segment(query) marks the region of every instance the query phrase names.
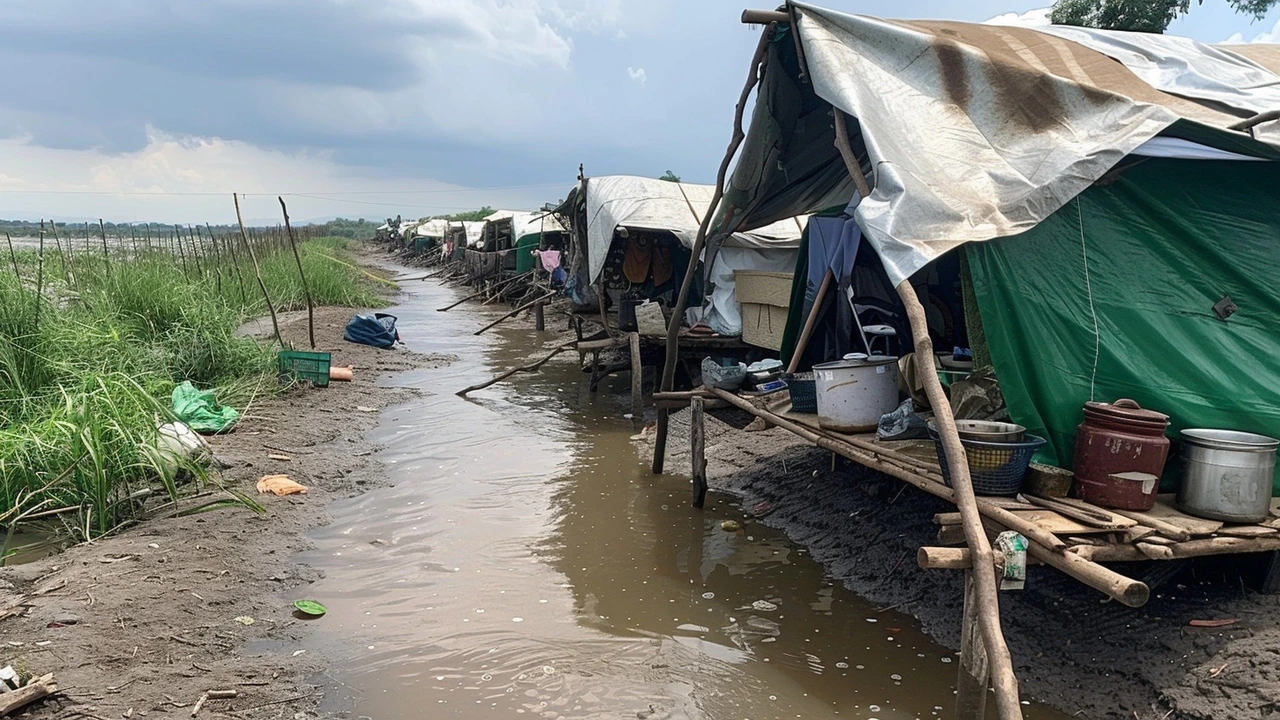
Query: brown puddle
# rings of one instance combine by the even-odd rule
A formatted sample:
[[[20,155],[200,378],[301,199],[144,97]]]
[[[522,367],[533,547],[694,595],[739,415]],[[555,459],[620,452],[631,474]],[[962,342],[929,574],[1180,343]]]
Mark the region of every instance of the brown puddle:
[[[457,296],[454,291],[424,283],[396,310],[402,334],[416,351],[457,354],[462,360],[449,367],[406,374],[388,384],[421,387],[431,395],[385,414],[375,435],[394,485],[330,506],[335,523],[312,534],[318,548],[301,558],[326,575],[306,592],[331,610],[308,641],[334,659],[328,708],[376,718],[466,717],[613,718],[951,718],[957,656],[926,638],[912,618],[871,605],[826,579],[822,567],[778,532],[750,522],[738,533],[724,532],[719,521],[742,516],[733,499],[712,493],[704,511],[691,508],[689,480],[682,476],[653,477],[630,439],[636,428],[623,417],[625,398],[606,386],[593,398],[573,363],[552,364],[481,393],[478,403],[456,398],[452,392],[518,364],[533,352],[533,331],[511,330],[476,338],[469,334],[497,312],[465,306],[447,314],[434,312]],[[1046,708],[1027,707],[1029,720],[1066,717]]]

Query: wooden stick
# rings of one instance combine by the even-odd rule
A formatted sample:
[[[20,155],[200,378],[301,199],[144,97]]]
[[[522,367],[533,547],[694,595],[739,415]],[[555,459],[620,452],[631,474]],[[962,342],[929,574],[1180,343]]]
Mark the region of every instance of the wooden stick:
[[[981,607],[975,575],[988,575],[993,574],[984,565],[977,568],[965,570],[961,648],[954,717],[960,720],[980,720],[985,717],[985,712],[991,668],[981,632]]]
[[[974,493],[966,455],[958,434],[952,408],[938,378],[926,314],[914,288],[907,279],[896,287],[906,310],[914,338],[914,354],[949,464],[949,474],[956,504],[962,515],[967,543],[974,556],[974,565],[984,568],[992,564],[992,551],[982,523],[980,510]],[[995,691],[998,714],[1001,720],[1014,720],[1022,717],[1017,680],[1013,670],[1011,656],[1000,626],[998,592],[994,575],[984,572],[974,574],[975,595],[979,622],[990,663],[991,678]]]
[[[691,402],[690,439],[691,471],[693,486],[693,506],[700,509],[704,506],[708,486],[706,478],[705,437],[705,400],[700,397],[692,397]]]
[[[19,281],[21,280],[18,262],[11,238],[8,232],[5,233],[12,265],[15,276]]]
[[[180,257],[183,273],[189,280],[190,276],[182,240],[179,226],[174,224],[175,233],[174,237],[178,253]]]
[[[266,286],[261,274],[254,250],[249,242],[247,233],[243,223],[237,194],[233,192],[233,197],[242,241],[247,249],[253,265],[259,286],[263,295],[272,321],[275,338],[281,347],[285,347],[278,324],[278,320]]]
[[[829,267],[825,273],[806,321],[787,368],[788,373],[795,373],[810,340],[827,293],[834,279],[834,273]]]
[[[77,286],[74,271],[69,252],[64,253],[60,239],[56,230],[56,222],[50,220],[50,228],[60,260],[63,264],[66,271],[69,284],[73,286]]]
[[[1219,537],[1197,539],[1165,546],[1170,552],[1168,559],[1184,559],[1198,557],[1280,551],[1280,536],[1273,535],[1253,538]],[[1117,544],[1104,547],[1078,546],[1068,553],[1093,562],[1124,562],[1145,560],[1150,558],[1134,546]]]
[[[545,294],[536,300],[520,306],[472,334],[479,335],[494,327],[508,319],[530,308],[537,302],[548,298],[557,293],[553,291]]]
[[[640,346],[640,338],[638,332],[629,333],[629,338],[631,369],[631,412],[634,420],[643,420],[643,407],[642,380],[643,373]]]
[[[730,165],[745,137],[742,125],[746,107],[751,93],[759,79],[761,66],[764,61],[771,37],[778,24],[772,20],[762,33],[750,64],[749,74],[735,107],[733,134],[717,173],[716,187],[706,213],[699,227],[692,250],[692,260],[687,268],[677,296],[671,321],[668,325],[666,351],[660,390],[667,393],[673,389],[676,364],[678,360],[679,330],[696,273],[697,259],[701,255],[713,216],[723,198],[724,188]],[[662,474],[669,426],[669,410],[659,408],[652,470],[653,474]]]
[[[485,290],[482,290],[463,298],[452,304],[443,308],[438,308],[437,311],[444,312],[452,309],[462,304],[467,301],[475,298],[485,293]],[[529,272],[508,279],[499,284],[499,286],[508,284],[520,279],[528,277],[533,272]]]
[[[487,388],[520,372],[531,372],[538,369],[544,364],[562,352],[573,348],[573,343],[567,343],[558,347],[548,355],[533,363],[523,366],[515,368],[482,384],[471,386],[455,394],[460,397],[465,397],[472,392]]]
[[[36,701],[44,698],[57,692],[59,690],[52,674],[47,674],[41,677],[31,680],[28,684],[16,690],[0,694],[0,717],[8,715]]]
[[[1179,541],[1190,541],[1193,537],[1190,532],[1185,529],[1151,516],[1120,509],[1110,509],[1113,513],[1136,521],[1155,530],[1162,536]]]
[[[1065,553],[1059,553],[1048,550],[1037,544],[1033,543],[1028,546],[1028,563],[1037,562],[1056,568],[1089,586],[1130,607],[1140,607],[1149,600],[1150,590],[1144,583],[1126,577],[1096,563],[1097,560],[1109,560],[1113,550],[1118,559],[1138,561],[1150,558],[1132,545],[1077,546]],[[966,569],[972,566],[972,554],[967,548],[921,548],[917,556],[918,564],[929,569]]]
[[[105,230],[105,226],[101,217],[99,223],[101,240],[105,266],[108,273],[110,272],[110,261]]]
[[[835,144],[858,191],[861,198],[869,197],[870,191],[868,181],[854,152],[849,137],[845,116],[841,110],[833,105],[832,109],[836,136]]]
[[[314,329],[314,304],[310,293],[292,228],[285,203],[282,198],[278,196],[284,218],[284,222],[287,233],[288,240],[293,252],[301,280],[308,311],[308,327],[310,348],[314,351],[316,347]]]

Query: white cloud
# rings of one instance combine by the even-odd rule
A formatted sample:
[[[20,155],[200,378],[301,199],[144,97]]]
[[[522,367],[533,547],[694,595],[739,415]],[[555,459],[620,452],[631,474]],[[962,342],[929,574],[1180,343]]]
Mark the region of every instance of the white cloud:
[[[403,174],[395,175],[372,169],[346,167],[333,163],[328,152],[267,150],[248,143],[217,138],[179,137],[149,127],[147,146],[136,152],[110,154],[95,150],[50,149],[33,144],[28,137],[0,140],[0,153],[12,175],[0,175],[0,217],[101,217],[117,221],[153,221],[186,223],[235,221],[231,192],[247,195],[241,202],[247,219],[275,218],[280,213],[276,195],[284,195],[292,217],[302,220],[333,215],[379,218],[402,213],[407,217],[441,214],[483,206],[533,207],[563,191],[557,188],[526,188],[506,190],[479,190]]]
[[[1006,13],[987,20],[984,24],[1030,27],[1037,27],[1046,26],[1051,24],[1049,17],[1051,12],[1051,8],[1040,8],[1021,13]]]
[[[644,68],[636,68],[628,67],[627,72],[630,78],[643,86],[647,84],[647,74]]]
[[[1280,19],[1276,23],[1269,32],[1268,31],[1257,34],[1252,39],[1246,40],[1243,34],[1239,32],[1235,33],[1224,41],[1225,44],[1256,43],[1275,43],[1280,42]]]
[[[619,29],[615,35],[615,39],[621,41],[628,40],[629,36],[624,29]]]

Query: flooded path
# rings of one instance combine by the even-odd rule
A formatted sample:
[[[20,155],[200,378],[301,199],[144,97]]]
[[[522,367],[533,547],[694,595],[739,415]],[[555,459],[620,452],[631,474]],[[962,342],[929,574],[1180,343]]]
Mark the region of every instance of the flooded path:
[[[820,566],[778,532],[753,524],[735,535],[720,530],[721,519],[742,517],[731,498],[712,494],[703,512],[691,508],[687,477],[652,478],[630,439],[636,428],[623,417],[627,396],[603,390],[593,398],[573,363],[553,364],[463,400],[452,393],[516,365],[542,346],[533,330],[501,330],[476,338],[471,333],[498,311],[465,306],[447,314],[434,311],[459,296],[430,282],[409,284],[404,305],[392,310],[411,349],[461,358],[445,368],[407,373],[387,383],[425,389],[427,396],[386,413],[371,440],[379,444],[393,485],[330,506],[334,524],[311,533],[317,548],[300,558],[326,574],[309,592],[331,609],[308,642],[334,660],[327,708],[375,718],[536,716],[542,718],[950,718],[956,657],[924,636],[911,618],[873,606],[827,580]],[[1056,712],[1030,707],[1027,718],[1061,718]]]

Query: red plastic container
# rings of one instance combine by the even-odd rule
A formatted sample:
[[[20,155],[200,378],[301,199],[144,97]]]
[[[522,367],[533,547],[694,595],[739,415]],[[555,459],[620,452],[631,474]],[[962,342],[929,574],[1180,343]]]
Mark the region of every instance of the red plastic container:
[[[1113,479],[1112,474],[1136,472],[1162,476],[1171,441],[1164,435],[1169,425],[1169,416],[1157,412],[1143,409],[1133,400],[1121,399],[1112,404],[1089,402],[1084,409],[1084,418],[1077,430],[1074,458],[1076,488],[1080,499],[1100,506],[1137,511],[1150,510],[1154,505],[1159,484],[1144,494],[1142,483]]]

